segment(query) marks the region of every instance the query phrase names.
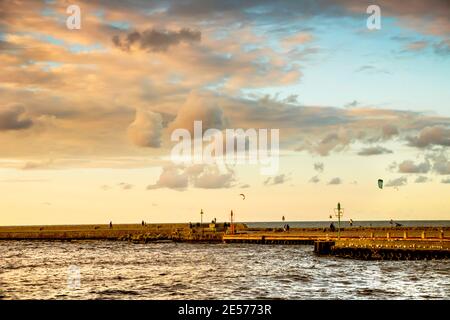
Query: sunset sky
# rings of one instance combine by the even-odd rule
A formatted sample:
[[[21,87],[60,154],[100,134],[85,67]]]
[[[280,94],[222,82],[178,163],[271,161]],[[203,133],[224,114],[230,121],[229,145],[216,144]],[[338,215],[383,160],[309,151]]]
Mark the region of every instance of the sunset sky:
[[[345,209],[344,220],[450,220],[450,5],[449,1],[371,1],[349,0],[311,1],[214,1],[206,0],[148,1],[140,0],[80,1],[0,1],[0,225],[105,223],[174,222],[199,221],[201,208],[205,213],[204,220],[228,221],[230,209],[235,210],[237,221],[277,221],[283,215],[289,220],[327,220],[339,200]],[[229,166],[225,173],[213,165],[177,165],[171,161],[171,134],[177,127],[192,130],[193,120],[201,120],[205,129],[252,128],[280,129],[280,164],[278,172],[272,176],[261,175],[259,164]],[[366,25],[368,4],[378,4],[381,10],[381,30],[369,30]],[[81,10],[81,30],[66,28],[67,6],[77,4]],[[384,189],[376,187],[379,178],[384,180]]]

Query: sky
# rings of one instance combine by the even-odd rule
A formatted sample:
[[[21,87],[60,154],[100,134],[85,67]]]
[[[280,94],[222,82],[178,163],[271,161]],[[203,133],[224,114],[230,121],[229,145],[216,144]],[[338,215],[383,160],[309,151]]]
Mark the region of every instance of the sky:
[[[449,220],[450,213],[450,3],[445,0],[399,2],[383,0],[255,1],[186,0],[170,1],[81,1],[0,1],[0,225],[116,223],[197,222],[204,211],[203,220],[228,221],[232,209],[237,221],[279,221],[283,215],[289,221],[327,221],[338,201],[345,208],[343,220]],[[209,128],[224,133],[228,129],[279,130],[279,167],[269,175],[261,173],[261,163],[228,164],[224,169],[215,163],[177,163],[170,157],[177,142],[170,138],[178,128],[194,134],[194,121],[202,121],[204,134]],[[367,21],[373,13],[366,12],[368,5],[379,5],[381,28],[369,29]],[[67,20],[75,13],[66,9],[75,4],[80,10],[80,28],[67,28]],[[384,179],[384,188],[378,188],[377,179]]]

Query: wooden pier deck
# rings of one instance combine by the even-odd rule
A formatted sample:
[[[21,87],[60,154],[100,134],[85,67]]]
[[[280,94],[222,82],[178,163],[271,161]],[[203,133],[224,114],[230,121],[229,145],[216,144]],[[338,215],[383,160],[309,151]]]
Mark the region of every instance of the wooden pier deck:
[[[338,239],[338,232],[325,232],[322,230],[315,230],[301,229],[290,232],[275,232],[265,231],[243,232],[235,234],[225,234],[222,240],[226,243],[244,243],[277,244],[312,244],[316,241],[333,241]],[[380,240],[396,240],[404,239],[421,241],[442,240],[450,240],[450,228],[423,228],[419,229],[407,228],[371,228],[367,228],[362,230],[356,229],[342,230],[340,238],[344,240],[347,239],[371,239],[371,241]]]
[[[227,243],[283,244],[288,245],[297,244],[314,245],[314,253],[321,255],[333,255],[341,257],[371,260],[403,260],[426,259],[448,259],[450,256],[450,238],[445,230],[401,230],[390,231],[381,233],[380,230],[372,230],[366,234],[360,233],[356,235],[349,231],[341,233],[340,239],[338,239],[336,232],[331,233],[307,232],[296,232],[292,233],[284,232],[273,233],[268,232],[244,233],[223,235],[223,241]]]

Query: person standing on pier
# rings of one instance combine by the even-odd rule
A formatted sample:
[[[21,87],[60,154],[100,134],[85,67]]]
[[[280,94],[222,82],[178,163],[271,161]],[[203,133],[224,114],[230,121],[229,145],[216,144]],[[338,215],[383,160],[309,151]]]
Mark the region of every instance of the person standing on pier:
[[[112,224],[112,221],[110,221],[109,226],[111,230],[113,226]]]
[[[335,231],[335,227],[333,223],[333,221],[330,225],[330,231],[333,232]]]

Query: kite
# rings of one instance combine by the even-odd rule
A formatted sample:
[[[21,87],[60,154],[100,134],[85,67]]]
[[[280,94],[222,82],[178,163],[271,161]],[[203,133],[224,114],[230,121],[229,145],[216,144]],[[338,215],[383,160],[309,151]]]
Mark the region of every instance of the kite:
[[[241,193],[240,196],[241,196],[244,201],[245,199],[246,198],[244,194]]]
[[[381,189],[383,189],[383,180],[382,179],[378,179],[378,187]]]

